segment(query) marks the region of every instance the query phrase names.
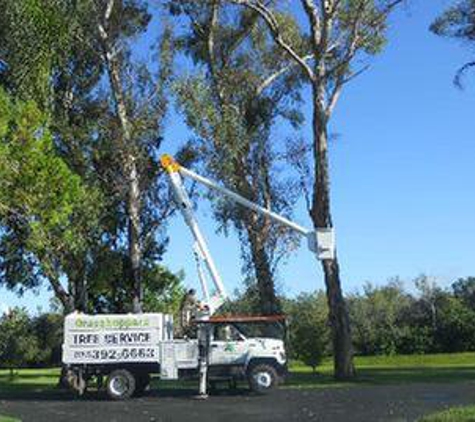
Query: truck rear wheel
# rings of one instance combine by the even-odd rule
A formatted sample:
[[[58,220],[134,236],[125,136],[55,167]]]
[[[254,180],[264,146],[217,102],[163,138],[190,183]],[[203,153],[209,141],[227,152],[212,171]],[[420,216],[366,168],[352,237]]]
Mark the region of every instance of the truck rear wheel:
[[[273,389],[277,385],[278,375],[276,369],[272,365],[266,364],[258,364],[251,367],[248,373],[248,377],[249,385],[252,391],[260,393],[264,393],[269,391]]]
[[[127,370],[120,369],[112,372],[108,377],[106,387],[108,396],[114,400],[123,400],[128,399],[134,394],[136,387],[136,382],[135,378],[133,374]]]

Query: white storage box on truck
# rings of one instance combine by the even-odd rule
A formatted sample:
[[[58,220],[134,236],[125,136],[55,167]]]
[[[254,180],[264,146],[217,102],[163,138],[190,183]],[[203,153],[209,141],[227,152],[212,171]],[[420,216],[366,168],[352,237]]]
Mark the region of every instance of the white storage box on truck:
[[[159,347],[160,343],[173,339],[173,323],[172,316],[158,313],[154,314],[126,315],[99,315],[93,316],[76,313],[72,313],[65,318],[64,331],[63,362],[68,365],[94,363],[132,362],[136,361],[153,363],[157,361],[160,352]]]
[[[161,379],[170,380],[196,378],[199,370],[198,351],[198,341],[194,339],[173,339],[173,325],[172,316],[163,314],[89,315],[75,313],[66,316],[63,350],[63,362],[66,366],[71,385],[81,394],[85,391],[88,381],[95,376],[99,379],[106,377],[105,387],[110,398],[117,399],[125,399],[143,392],[149,386],[151,374],[157,374]],[[279,322],[282,318],[272,317],[212,317],[206,322],[210,327],[209,381],[226,380],[235,381],[247,379],[252,390],[263,392],[271,389],[280,382],[286,371],[286,360],[283,340],[260,337],[247,337],[243,331],[243,324],[256,323]]]

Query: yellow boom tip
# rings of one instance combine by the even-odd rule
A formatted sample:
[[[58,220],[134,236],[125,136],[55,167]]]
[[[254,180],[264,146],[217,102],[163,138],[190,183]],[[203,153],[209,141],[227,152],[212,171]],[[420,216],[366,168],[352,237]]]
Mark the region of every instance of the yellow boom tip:
[[[167,172],[172,173],[179,171],[180,167],[180,166],[171,155],[167,154],[165,154],[161,156],[160,161],[162,166]]]

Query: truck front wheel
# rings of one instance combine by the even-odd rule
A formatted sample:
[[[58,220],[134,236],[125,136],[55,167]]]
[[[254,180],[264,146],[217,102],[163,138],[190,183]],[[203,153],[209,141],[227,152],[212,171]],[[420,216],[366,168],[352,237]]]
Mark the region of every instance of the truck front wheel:
[[[278,376],[276,369],[272,366],[268,364],[257,364],[249,369],[248,376],[249,385],[252,391],[260,393],[264,393],[269,391],[273,389],[277,384]]]
[[[108,377],[106,387],[108,396],[114,400],[124,400],[130,398],[134,394],[136,386],[136,382],[135,378],[133,374],[127,370],[119,369],[121,370],[116,370],[110,373]]]

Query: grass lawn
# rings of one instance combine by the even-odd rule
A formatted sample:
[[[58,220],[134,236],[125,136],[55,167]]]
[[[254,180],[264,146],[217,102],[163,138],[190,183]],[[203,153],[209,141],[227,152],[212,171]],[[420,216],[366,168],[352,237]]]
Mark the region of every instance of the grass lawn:
[[[11,417],[5,416],[0,415],[0,422],[19,422],[19,420]]]
[[[468,407],[457,407],[453,408],[440,412],[430,415],[426,416],[419,420],[419,422],[471,422],[475,421],[475,406],[470,406]]]
[[[475,353],[461,353],[455,354],[400,356],[355,357],[355,361],[358,376],[356,380],[348,382],[336,382],[332,376],[332,359],[327,359],[317,368],[317,372],[313,374],[312,369],[297,362],[292,363],[290,367],[291,374],[286,383],[286,388],[323,388],[362,385],[376,385],[427,382],[448,382],[475,381]],[[22,369],[17,372],[17,376],[11,381],[8,370],[0,370],[0,399],[3,393],[12,394],[20,392],[44,392],[53,391],[58,379],[59,369]],[[179,382],[162,382],[169,388],[179,388],[185,384]]]
[[[290,375],[284,388],[316,389],[343,387],[352,387],[362,385],[377,385],[402,384],[422,382],[427,383],[452,383],[468,381],[475,381],[475,353],[462,353],[458,354],[450,354],[378,357],[356,357],[355,362],[358,376],[356,380],[349,382],[336,382],[332,376],[332,359],[327,359],[317,368],[317,372],[313,373],[312,369],[294,361],[290,366]],[[26,400],[39,394],[55,396],[62,393],[55,389],[59,377],[60,369],[22,369],[17,371],[15,376],[12,380],[8,370],[0,370],[0,399],[17,398],[22,395]],[[475,406],[473,407],[451,409],[422,419],[423,422],[475,421]],[[155,378],[153,387],[170,389],[181,388],[196,388],[196,382],[161,382]],[[20,422],[12,418],[0,415],[0,422]]]
[[[15,371],[15,375],[13,379],[11,379],[9,370],[0,370],[0,399],[3,392],[8,394],[20,392],[41,392],[53,389],[57,383],[60,371],[61,370],[55,368],[53,369],[22,369]],[[0,416],[0,422],[4,422],[1,418]]]
[[[317,373],[313,374],[312,369],[298,363],[293,363],[290,368],[291,374],[286,385],[292,388],[321,388],[360,385],[364,384],[371,385],[378,385],[423,382],[445,382],[475,381],[475,353],[459,353],[458,354],[412,355],[356,357],[355,362],[357,370],[357,379],[349,382],[337,382],[332,377],[333,367],[331,359],[326,359],[317,369]]]

